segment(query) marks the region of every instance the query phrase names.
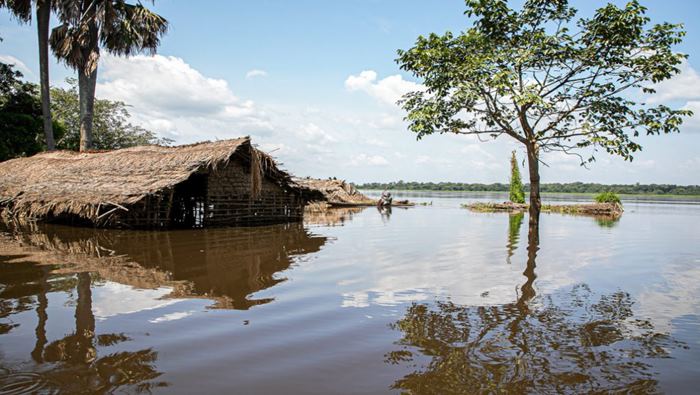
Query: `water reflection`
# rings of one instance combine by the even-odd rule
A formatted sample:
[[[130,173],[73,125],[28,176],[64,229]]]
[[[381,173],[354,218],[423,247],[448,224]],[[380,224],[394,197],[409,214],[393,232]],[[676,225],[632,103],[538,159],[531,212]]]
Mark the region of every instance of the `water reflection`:
[[[377,211],[380,213],[383,223],[387,224],[390,219],[392,212],[392,207],[390,206],[377,206]]]
[[[70,276],[54,278],[49,282],[48,267],[30,263],[21,265],[3,262],[0,267],[3,308],[1,318],[12,323],[11,315],[34,308],[38,317],[35,332],[35,343],[30,355],[35,364],[26,369],[0,366],[0,393],[105,393],[127,386],[135,393],[167,385],[167,383],[155,381],[161,374],[155,367],[157,353],[150,349],[109,353],[103,349],[131,339],[122,334],[108,333],[97,335],[92,304],[92,279],[89,273],[83,272]],[[67,336],[49,343],[47,335],[49,292],[70,292],[74,290],[78,293],[75,302],[74,331]]]
[[[507,252],[507,256],[506,260],[509,265],[511,262],[511,258],[514,254],[517,247],[520,235],[520,231],[525,213],[519,212],[509,214],[509,224],[508,235]]]
[[[617,391],[639,393],[658,392],[658,384],[649,359],[669,357],[671,349],[685,346],[656,331],[652,322],[635,316],[632,308],[635,302],[628,293],[621,291],[596,296],[586,284],[575,285],[569,291],[538,297],[534,287],[537,252],[539,248],[539,233],[537,227],[529,227],[527,263],[523,275],[525,279],[516,301],[502,305],[486,306],[459,305],[449,301],[439,301],[434,304],[413,303],[401,319],[391,324],[391,328],[401,332],[402,338],[396,343],[401,348],[385,355],[385,363],[419,368],[395,381],[391,388],[414,393],[477,393],[486,392],[543,393]],[[511,224],[518,223],[511,217]]]
[[[2,242],[1,254],[14,256],[13,260],[23,260],[28,254],[35,261],[60,265],[56,272],[94,272],[101,278],[141,288],[155,288],[165,285],[174,287],[171,297],[206,297],[216,301],[215,307],[241,309],[268,302],[273,299],[250,299],[251,294],[273,286],[285,280],[279,273],[290,268],[297,258],[320,249],[328,238],[311,234],[301,223],[251,228],[226,228],[191,231],[147,232],[89,229],[50,225],[35,225],[30,229],[22,227],[11,229],[11,238]]]
[[[599,226],[603,228],[612,228],[618,225],[621,218],[621,216],[595,216],[594,219]]]
[[[337,208],[328,208],[323,210],[311,211],[306,211],[304,214],[304,224],[309,225],[318,225],[330,227],[333,226],[342,226],[347,222],[351,221],[353,217],[367,208],[368,207],[339,207]]]

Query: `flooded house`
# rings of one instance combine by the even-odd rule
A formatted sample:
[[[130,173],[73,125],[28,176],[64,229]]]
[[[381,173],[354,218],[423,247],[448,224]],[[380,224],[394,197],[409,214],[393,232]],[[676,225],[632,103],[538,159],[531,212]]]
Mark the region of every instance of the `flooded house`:
[[[288,173],[280,169],[270,156],[252,146],[250,137],[172,147],[156,146],[142,146],[111,151],[82,153],[63,151],[45,152],[31,157],[15,159],[0,163],[0,210],[5,217],[34,219],[49,222],[102,227],[131,228],[190,228],[220,226],[245,226],[298,221],[302,220],[306,188],[296,184]]]

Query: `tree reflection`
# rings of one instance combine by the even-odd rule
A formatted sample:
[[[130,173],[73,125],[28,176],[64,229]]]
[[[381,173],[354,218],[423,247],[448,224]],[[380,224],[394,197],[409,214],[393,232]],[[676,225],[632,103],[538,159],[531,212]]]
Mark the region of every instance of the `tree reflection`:
[[[507,254],[507,263],[510,264],[511,262],[511,258],[517,248],[518,243],[520,235],[520,231],[525,213],[519,212],[509,214],[509,229],[508,233]]]
[[[85,272],[77,273],[74,278],[78,281],[48,281],[48,268],[35,265],[16,265],[18,271],[23,274],[3,278],[2,283],[5,291],[13,291],[12,293],[4,292],[1,300],[9,302],[8,296],[12,296],[26,301],[35,299],[36,302],[22,304],[22,310],[15,308],[5,313],[16,314],[32,305],[36,305],[37,321],[35,346],[30,355],[35,362],[34,371],[14,372],[14,368],[0,367],[6,373],[0,376],[0,388],[5,389],[11,388],[18,393],[23,391],[49,393],[55,390],[64,393],[108,393],[120,388],[128,387],[130,392],[149,391],[153,388],[167,385],[168,383],[153,381],[162,374],[156,370],[157,353],[150,349],[134,351],[124,351],[101,355],[100,349],[113,346],[130,339],[122,334],[106,334],[96,335],[95,320],[92,308],[91,274]],[[58,290],[65,291],[76,289],[77,295],[75,310],[75,331],[61,339],[47,343],[46,326],[48,322],[48,292]],[[39,285],[30,292],[19,293],[20,290],[28,291],[28,285]],[[61,289],[54,288],[57,284]]]
[[[415,303],[408,308],[405,316],[390,326],[403,334],[397,343],[401,348],[386,355],[386,362],[419,368],[396,381],[391,387],[413,393],[434,393],[529,392],[540,393],[621,391],[628,392],[654,392],[658,390],[650,359],[668,356],[671,348],[679,346],[672,338],[655,332],[651,322],[635,317],[632,307],[634,302],[630,295],[622,291],[598,296],[585,285],[579,285],[564,293],[537,297],[534,286],[537,253],[539,246],[538,227],[530,227],[528,234],[528,258],[524,275],[527,281],[521,286],[517,300],[512,303],[494,306],[461,306],[448,301],[431,305]]]
[[[613,228],[613,227],[617,226],[621,218],[621,216],[595,216],[594,219],[595,221],[600,227],[605,228]]]

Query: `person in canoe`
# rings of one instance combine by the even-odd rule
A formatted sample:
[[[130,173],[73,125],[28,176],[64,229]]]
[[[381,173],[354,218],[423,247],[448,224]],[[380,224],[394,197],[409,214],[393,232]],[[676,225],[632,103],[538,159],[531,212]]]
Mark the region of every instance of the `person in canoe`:
[[[377,205],[380,207],[384,207],[391,206],[393,198],[390,192],[384,190],[381,195],[380,199],[378,200]]]

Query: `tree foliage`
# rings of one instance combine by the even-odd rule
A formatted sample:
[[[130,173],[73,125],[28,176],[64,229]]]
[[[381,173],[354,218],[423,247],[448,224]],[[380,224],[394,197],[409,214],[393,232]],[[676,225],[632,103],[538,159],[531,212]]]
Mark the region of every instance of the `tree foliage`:
[[[397,51],[400,67],[422,80],[426,89],[406,94],[400,103],[406,111],[410,130],[416,133],[418,138],[435,133],[453,133],[497,138],[505,134],[526,146],[531,185],[531,207],[539,207],[539,162],[543,152],[561,152],[579,156],[583,165],[593,160],[598,149],[630,160],[641,147],[635,138],[641,134],[654,135],[678,132],[684,116],[692,115],[690,111],[661,105],[653,106],[633,97],[654,92],[653,86],[679,72],[678,66],[687,56],[672,50],[685,34],[681,25],[668,23],[651,24],[644,7],[634,0],[621,7],[609,4],[596,10],[591,18],[576,18],[577,11],[564,0],[526,0],[520,10],[510,9],[506,0],[467,0],[466,15],[474,20],[473,25],[460,34],[419,36],[413,48]]]
[[[510,191],[510,201],[514,203],[525,203],[525,193],[516,157],[514,150],[511,157],[511,168]]]
[[[0,63],[0,161],[18,157],[32,155],[45,149],[46,145],[44,140],[41,105],[38,95],[36,85],[22,81],[22,74],[14,69],[11,65]],[[63,130],[54,124],[56,131],[60,134]]]
[[[140,145],[153,144],[168,145],[173,141],[166,138],[160,138],[150,131],[140,126],[132,124],[129,120],[131,116],[125,103],[118,101],[113,101],[102,99],[96,99],[95,104],[93,128],[94,149],[107,150],[117,149]],[[79,98],[76,79],[67,79],[69,87],[65,89],[57,88],[52,89],[52,111],[56,120],[63,124],[65,132],[61,138],[57,140],[57,146],[61,149],[78,150],[80,142],[80,121]]]
[[[164,18],[147,9],[140,2],[131,5],[123,0],[80,0],[61,3],[57,10],[62,23],[53,29],[51,35],[51,43],[54,54],[69,66],[88,75],[97,68],[100,46],[112,54],[129,56],[142,52],[154,53],[160,42],[160,38],[167,31],[168,23]],[[95,25],[96,31],[90,30]]]

